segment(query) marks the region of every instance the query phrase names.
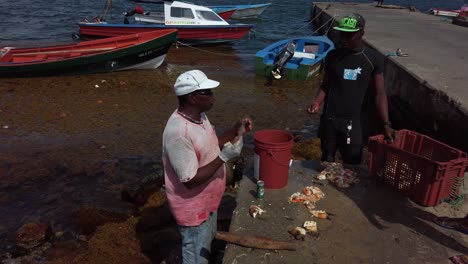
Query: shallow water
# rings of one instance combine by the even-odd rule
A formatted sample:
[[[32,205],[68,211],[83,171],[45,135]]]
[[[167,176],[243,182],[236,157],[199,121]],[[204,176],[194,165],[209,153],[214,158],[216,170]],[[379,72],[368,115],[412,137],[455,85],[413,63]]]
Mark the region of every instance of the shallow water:
[[[178,104],[171,89],[176,77],[183,71],[195,68],[203,70],[209,77],[221,82],[221,87],[215,91],[215,107],[207,113],[211,121],[220,130],[227,128],[244,115],[249,115],[253,118],[256,130],[267,128],[286,129],[302,129],[305,120],[311,120],[304,110],[314,94],[317,80],[302,83],[282,81],[267,85],[265,79],[254,75],[251,65],[247,65],[231,50],[224,50],[224,55],[234,55],[217,60],[212,53],[209,57],[197,50],[174,47],[166,59],[166,63],[157,71],[139,71],[80,76],[21,79],[3,79],[0,85],[0,108],[2,116],[0,135],[0,171],[2,175],[0,186],[0,214],[2,218],[0,229],[6,247],[9,243],[12,233],[22,224],[33,221],[44,221],[52,223],[54,228],[60,228],[71,235],[75,217],[80,205],[89,204],[114,210],[128,210],[128,205],[120,201],[120,191],[124,188],[136,188],[142,179],[153,172],[152,168],[160,162],[161,136],[167,119]],[[247,146],[252,144],[252,135],[246,138]],[[209,48],[213,52],[218,52],[220,48]]]

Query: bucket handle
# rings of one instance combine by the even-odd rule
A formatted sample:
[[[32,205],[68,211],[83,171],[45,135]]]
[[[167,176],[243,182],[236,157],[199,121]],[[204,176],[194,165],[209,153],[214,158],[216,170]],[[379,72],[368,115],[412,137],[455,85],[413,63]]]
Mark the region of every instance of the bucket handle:
[[[267,154],[277,163],[281,166],[288,167],[289,167],[289,162],[286,164],[282,163],[275,158],[277,157],[275,157],[273,152],[272,151],[268,151]]]

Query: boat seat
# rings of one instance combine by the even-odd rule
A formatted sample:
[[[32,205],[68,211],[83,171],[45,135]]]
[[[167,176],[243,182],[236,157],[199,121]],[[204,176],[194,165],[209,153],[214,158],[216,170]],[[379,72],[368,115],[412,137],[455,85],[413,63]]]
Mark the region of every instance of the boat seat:
[[[285,65],[285,67],[291,69],[295,69],[299,68],[299,66],[302,60],[302,58],[296,57],[292,57]]]
[[[295,51],[293,55],[293,59],[294,57],[297,58],[304,58],[315,59],[315,54],[311,53],[301,52]]]
[[[13,57],[11,61],[14,63],[26,62],[30,61],[30,57],[15,57],[17,56]]]
[[[36,56],[36,58],[34,59],[39,60],[45,60],[47,57],[47,55],[43,54]]]

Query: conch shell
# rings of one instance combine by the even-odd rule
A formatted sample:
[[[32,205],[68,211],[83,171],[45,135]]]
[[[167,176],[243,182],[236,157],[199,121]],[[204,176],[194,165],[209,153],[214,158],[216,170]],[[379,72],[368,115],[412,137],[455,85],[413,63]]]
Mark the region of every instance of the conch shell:
[[[329,218],[327,212],[322,210],[314,210],[310,211],[313,216],[320,219],[327,219]]]
[[[256,218],[257,214],[260,215],[261,215],[261,214],[266,212],[266,210],[261,209],[259,206],[255,205],[251,205],[249,209],[249,214],[254,218]]]
[[[304,240],[307,232],[303,227],[295,227],[288,232],[297,240]]]

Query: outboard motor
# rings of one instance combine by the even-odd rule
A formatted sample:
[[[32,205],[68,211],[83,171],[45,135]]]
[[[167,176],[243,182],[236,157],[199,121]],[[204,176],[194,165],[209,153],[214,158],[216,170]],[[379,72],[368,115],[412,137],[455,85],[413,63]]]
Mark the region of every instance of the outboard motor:
[[[284,46],[275,58],[274,61],[272,72],[271,72],[274,78],[278,80],[281,79],[284,65],[293,57],[296,46],[296,44],[294,41],[290,41]]]
[[[144,11],[142,7],[138,6],[136,6],[133,11],[127,12],[123,12],[124,18],[124,24],[129,24],[128,18],[126,18],[132,16],[136,13],[137,14],[144,14]]]

